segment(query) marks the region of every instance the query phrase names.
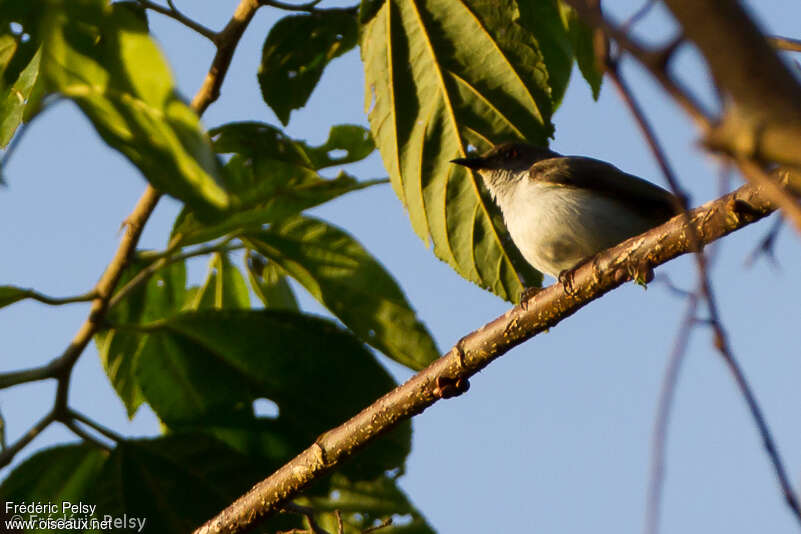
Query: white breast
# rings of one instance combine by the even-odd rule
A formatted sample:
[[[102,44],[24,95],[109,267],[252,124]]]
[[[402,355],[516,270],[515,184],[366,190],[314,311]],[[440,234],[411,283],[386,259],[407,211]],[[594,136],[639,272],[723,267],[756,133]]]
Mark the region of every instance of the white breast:
[[[498,200],[512,238],[526,260],[539,271],[557,277],[561,271],[574,267],[583,260],[630,237],[643,232],[650,227],[649,222],[627,209],[619,202],[587,190],[540,182],[523,181],[500,193]]]

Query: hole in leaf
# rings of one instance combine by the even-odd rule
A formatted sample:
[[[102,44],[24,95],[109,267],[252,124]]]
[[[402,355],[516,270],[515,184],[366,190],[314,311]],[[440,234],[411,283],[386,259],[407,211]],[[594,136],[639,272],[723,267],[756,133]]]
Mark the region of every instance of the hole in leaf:
[[[371,329],[368,332],[368,336],[371,337],[371,338],[376,336],[376,334],[375,330]]]
[[[279,416],[280,412],[278,405],[274,402],[265,398],[258,398],[253,401],[253,409],[254,413],[257,417],[272,418],[276,418]]]
[[[26,43],[30,40],[30,36],[28,33],[24,33],[21,37],[21,42]]]
[[[158,279],[156,282],[157,287],[164,287],[165,283],[163,279]]]
[[[344,158],[348,155],[348,151],[344,149],[334,149],[327,152],[328,157],[332,159],[339,159]]]
[[[293,70],[287,72],[287,76],[289,79],[293,79],[297,77],[298,72]]]
[[[23,30],[23,29],[22,25],[16,22],[11,22],[9,26],[11,31],[13,35],[18,35],[22,34]]]
[[[392,522],[393,526],[402,526],[410,524],[413,520],[412,514],[404,514],[402,515],[398,514],[394,514],[392,517]]]
[[[341,34],[336,34],[335,36],[335,40],[340,41],[343,39],[343,35]]]
[[[335,489],[330,494],[330,498],[333,500],[337,500],[340,498],[341,494],[341,492],[340,491]]]
[[[477,151],[477,149],[474,145],[470,144],[469,143],[467,147],[467,152],[473,152]]]

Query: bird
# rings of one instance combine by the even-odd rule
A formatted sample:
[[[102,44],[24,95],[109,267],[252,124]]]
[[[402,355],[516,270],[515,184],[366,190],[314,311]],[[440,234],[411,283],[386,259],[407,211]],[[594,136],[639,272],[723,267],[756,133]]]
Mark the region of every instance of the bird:
[[[526,261],[534,268],[563,282],[579,266],[599,252],[663,223],[680,212],[680,203],[675,195],[645,180],[624,172],[610,163],[588,157],[564,156],[549,149],[524,143],[505,143],[496,146],[482,155],[455,159],[451,162],[477,171],[502,213],[505,224],[514,243]]]

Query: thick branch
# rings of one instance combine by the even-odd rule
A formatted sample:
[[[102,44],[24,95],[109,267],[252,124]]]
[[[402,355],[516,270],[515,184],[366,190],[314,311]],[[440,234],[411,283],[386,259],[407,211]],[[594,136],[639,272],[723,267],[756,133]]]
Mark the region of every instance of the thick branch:
[[[514,347],[537,334],[552,327],[584,306],[620,285],[642,270],[664,263],[677,256],[695,250],[684,217],[678,216],[663,225],[600,254],[575,271],[571,292],[566,292],[561,284],[550,286],[485,326],[463,338],[450,352],[340,426],[321,435],[311,446],[197,530],[196,534],[241,532],[249,529],[314,480],[334,468],[358,449],[401,421],[420,413],[439,399],[435,391],[443,381],[465,380]],[[689,212],[689,219],[701,244],[709,243],[769,214],[775,208],[760,190],[748,185],[732,193]]]
[[[788,67],[782,61],[740,2],[736,0],[666,0],[667,5],[681,25],[685,36],[696,44],[705,58],[718,84],[731,96],[733,103],[727,108],[721,123],[710,135],[708,141],[710,145],[740,156],[786,163],[801,164],[801,154],[798,149],[801,144],[801,86]]]

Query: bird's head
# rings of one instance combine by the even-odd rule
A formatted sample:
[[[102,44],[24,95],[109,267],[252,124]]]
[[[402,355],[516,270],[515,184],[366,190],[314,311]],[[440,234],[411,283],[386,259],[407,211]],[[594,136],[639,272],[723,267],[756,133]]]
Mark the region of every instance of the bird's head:
[[[541,160],[559,156],[560,155],[548,149],[523,143],[505,143],[496,146],[482,155],[455,159],[450,161],[477,171],[481,175],[491,192],[496,195],[500,189],[521,179],[526,175],[526,171],[535,163]]]

